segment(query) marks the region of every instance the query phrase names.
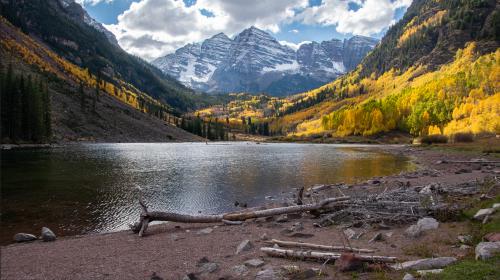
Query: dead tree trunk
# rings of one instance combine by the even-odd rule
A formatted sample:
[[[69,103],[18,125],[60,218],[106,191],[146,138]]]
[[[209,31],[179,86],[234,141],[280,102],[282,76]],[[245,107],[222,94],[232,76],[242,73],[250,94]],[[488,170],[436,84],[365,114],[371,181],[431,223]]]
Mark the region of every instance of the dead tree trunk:
[[[291,250],[280,249],[274,248],[264,247],[260,249],[260,250],[270,256],[275,257],[289,258],[307,260],[312,260],[324,262],[330,260],[335,260],[340,258],[341,254],[337,253],[329,252],[323,252]],[[363,261],[370,262],[387,262],[392,263],[396,262],[397,258],[395,257],[380,256],[362,255],[355,255]]]
[[[372,253],[376,250],[368,249],[356,248],[352,248],[344,246],[333,246],[316,244],[299,242],[287,241],[273,239],[268,243],[276,244],[281,247],[291,247],[304,248],[321,250],[326,251],[338,251],[347,252],[368,253]]]
[[[277,215],[318,210],[330,207],[332,203],[346,201],[350,197],[344,196],[345,197],[329,198],[314,204],[298,205],[260,210],[228,213],[216,215],[193,215],[156,211],[149,211],[143,201],[139,201],[142,209],[139,222],[136,223],[130,227],[134,232],[139,233],[139,236],[143,236],[147,229],[149,223],[155,221],[165,221],[185,223],[206,223],[225,222],[229,224],[236,224],[233,222],[243,221],[254,218],[273,216]]]

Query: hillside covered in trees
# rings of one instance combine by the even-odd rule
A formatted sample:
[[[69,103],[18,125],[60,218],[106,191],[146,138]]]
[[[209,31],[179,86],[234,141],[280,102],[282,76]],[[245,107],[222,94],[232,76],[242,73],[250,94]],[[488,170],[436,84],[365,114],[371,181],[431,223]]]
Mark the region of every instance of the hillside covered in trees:
[[[84,10],[79,4],[73,3],[67,6],[58,0],[35,0],[31,1],[0,1],[0,14],[27,34],[39,38],[61,57],[95,75],[101,72],[101,80],[112,83],[115,78],[125,81],[136,88],[170,107],[174,113],[179,114],[195,108],[199,105],[207,105],[208,98],[204,95],[195,93],[143,60],[127,53],[117,45],[109,41],[105,34],[85,23],[82,17]]]
[[[176,127],[179,118],[174,116],[172,107],[153,98],[117,76],[105,80],[102,72],[93,73],[88,69],[81,68],[60,56],[36,40],[23,33],[4,18],[0,17],[0,74],[2,113],[2,143],[8,143],[65,141],[97,141],[128,142],[141,141],[146,142],[157,141],[185,141],[200,140],[196,136]]]
[[[449,135],[461,132],[484,133],[500,133],[500,53],[499,48],[500,10],[498,1],[482,0],[423,0],[414,1],[401,21],[391,27],[380,43],[354,71],[318,89],[302,94],[289,112],[271,121],[270,128],[276,133],[306,135],[327,133],[335,136],[362,135],[367,136],[395,130],[406,132],[416,136],[441,133]]]

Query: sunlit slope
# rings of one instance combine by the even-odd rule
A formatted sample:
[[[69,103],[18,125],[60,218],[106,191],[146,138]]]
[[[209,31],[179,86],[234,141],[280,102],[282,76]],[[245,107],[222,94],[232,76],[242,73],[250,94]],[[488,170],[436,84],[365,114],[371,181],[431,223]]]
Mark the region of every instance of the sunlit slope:
[[[329,132],[336,136],[359,135],[370,135],[393,130],[398,130],[417,135],[440,133],[450,134],[467,131],[475,133],[487,132],[498,133],[498,52],[500,36],[500,2],[487,0],[422,0],[412,2],[403,19],[390,28],[379,44],[354,71],[322,87],[296,96],[295,102],[286,108],[278,119],[273,121],[271,128],[284,134],[297,134],[304,135]]]
[[[282,121],[292,123],[296,120],[303,120],[297,125],[296,134],[307,134],[330,131],[336,136],[359,135],[368,135],[395,130],[405,131],[415,135],[443,133],[448,135],[460,132],[470,132],[478,134],[483,132],[500,133],[500,50],[490,54],[478,56],[475,50],[475,44],[471,43],[463,50],[458,51],[454,62],[443,66],[438,70],[419,75],[420,68],[411,68],[399,76],[390,71],[378,78],[365,78],[355,85],[364,88],[368,93],[338,101],[328,101],[301,112],[284,117]],[[342,82],[337,80],[332,86]]]

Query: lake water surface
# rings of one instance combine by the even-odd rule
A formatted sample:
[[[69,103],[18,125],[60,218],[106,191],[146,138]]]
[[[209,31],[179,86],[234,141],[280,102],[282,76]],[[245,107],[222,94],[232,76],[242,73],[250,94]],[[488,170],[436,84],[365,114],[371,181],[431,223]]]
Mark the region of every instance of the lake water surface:
[[[139,215],[138,198],[141,193],[151,209],[189,213],[218,213],[234,209],[234,201],[246,202],[250,207],[263,202],[266,196],[277,196],[298,187],[320,184],[357,181],[374,176],[388,175],[413,168],[407,158],[363,149],[355,145],[286,144],[232,143],[174,143],[142,144],[94,144],[72,145],[49,149],[1,151],[1,244],[10,243],[14,234],[18,232],[39,233],[42,226],[48,226],[59,235],[69,235],[126,229],[128,224],[137,220]]]

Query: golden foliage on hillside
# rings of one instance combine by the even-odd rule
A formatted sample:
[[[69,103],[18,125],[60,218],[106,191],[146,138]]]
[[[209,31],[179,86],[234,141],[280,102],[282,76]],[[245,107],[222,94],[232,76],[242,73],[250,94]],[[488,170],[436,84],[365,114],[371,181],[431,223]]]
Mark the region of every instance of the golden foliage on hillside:
[[[108,94],[140,111],[147,113],[153,113],[152,110],[158,111],[160,108],[164,113],[170,109],[167,106],[139,90],[130,84],[116,77],[112,77],[112,82],[107,82],[90,73],[89,69],[84,69],[68,61],[26,35],[12,25],[4,18],[0,16],[0,23],[4,32],[0,36],[1,40],[0,45],[9,53],[17,56],[25,62],[38,68],[41,72],[53,74],[60,79],[70,81],[77,84],[81,83],[88,88],[99,88],[99,90]]]
[[[444,17],[446,16],[447,12],[446,10],[441,10],[436,13],[431,17],[419,24],[416,23],[417,19],[417,17],[413,18],[405,27],[403,33],[398,40],[398,47],[399,47],[405,43],[409,38],[428,27],[440,25]]]
[[[422,135],[442,133],[448,135],[460,132],[486,133],[500,133],[500,49],[493,53],[477,57],[474,43],[470,43],[464,50],[458,50],[455,61],[447,65],[442,66],[439,70],[422,74],[418,68],[412,68],[398,76],[392,70],[376,79],[365,79],[358,83],[367,89],[365,100],[355,105],[346,105],[341,108],[323,116],[319,127],[317,119],[306,121],[298,126],[297,132],[301,134],[317,133],[319,131],[331,131],[337,136],[356,135],[371,135],[396,129],[409,132],[414,135]]]

